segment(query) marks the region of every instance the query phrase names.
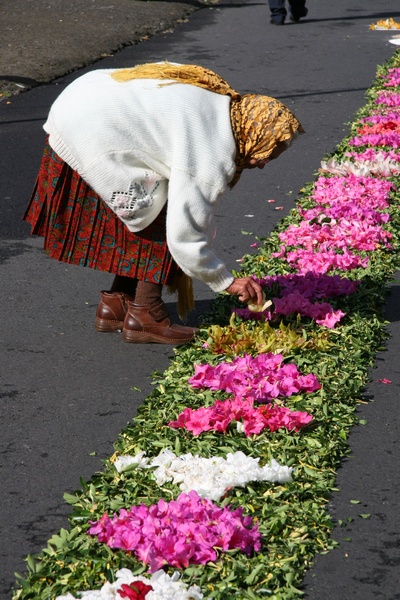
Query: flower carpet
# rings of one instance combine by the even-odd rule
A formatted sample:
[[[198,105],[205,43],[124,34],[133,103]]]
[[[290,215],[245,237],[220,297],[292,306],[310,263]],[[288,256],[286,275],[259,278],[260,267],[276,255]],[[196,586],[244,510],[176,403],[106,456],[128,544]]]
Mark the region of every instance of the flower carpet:
[[[338,544],[331,538],[332,520],[326,506],[335,487],[335,472],[348,450],[349,431],[358,421],[357,408],[376,356],[387,336],[382,312],[389,284],[399,264],[400,206],[400,53],[396,53],[385,65],[379,67],[363,108],[357,113],[349,135],[322,163],[314,181],[304,186],[294,207],[267,238],[258,239],[255,252],[242,258],[241,272],[255,277],[263,287],[267,303],[256,313],[225,294],[218,296],[194,343],[177,349],[166,372],[154,375],[154,389],[115,443],[115,454],[105,462],[105,468],[64,499],[71,505],[70,526],[54,535],[39,556],[27,557],[28,573],[19,577],[13,599],[70,600],[117,600],[128,598],[137,600],[264,599],[284,600],[301,597],[303,576],[316,554],[328,552]]]

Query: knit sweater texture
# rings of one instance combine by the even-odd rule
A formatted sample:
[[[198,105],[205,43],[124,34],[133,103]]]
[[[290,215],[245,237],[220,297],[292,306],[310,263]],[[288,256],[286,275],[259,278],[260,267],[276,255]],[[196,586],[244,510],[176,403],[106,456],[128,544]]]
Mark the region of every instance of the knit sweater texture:
[[[44,129],[49,135],[49,142],[54,151],[91,186],[132,232],[140,231],[149,225],[167,203],[167,244],[174,259],[186,274],[205,282],[216,293],[226,288],[233,282],[233,275],[213,251],[212,244],[215,232],[214,215],[219,202],[236,170],[235,160],[236,148],[230,120],[230,98],[195,86],[163,80],[147,79],[118,82],[111,77],[112,70],[96,70],[78,78],[63,91],[52,106]]]

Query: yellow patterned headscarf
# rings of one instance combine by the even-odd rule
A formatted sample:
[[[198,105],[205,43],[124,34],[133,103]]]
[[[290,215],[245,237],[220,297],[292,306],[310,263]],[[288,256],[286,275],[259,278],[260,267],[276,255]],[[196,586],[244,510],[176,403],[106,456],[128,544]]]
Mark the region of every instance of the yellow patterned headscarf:
[[[232,102],[231,109],[231,117],[232,127],[237,146],[237,155],[236,159],[237,173],[229,186],[233,187],[237,182],[243,169],[250,159],[265,160],[270,156],[276,146],[282,142],[289,146],[296,134],[305,132],[302,126],[295,116],[283,103],[269,96],[250,94],[246,94],[237,102]]]

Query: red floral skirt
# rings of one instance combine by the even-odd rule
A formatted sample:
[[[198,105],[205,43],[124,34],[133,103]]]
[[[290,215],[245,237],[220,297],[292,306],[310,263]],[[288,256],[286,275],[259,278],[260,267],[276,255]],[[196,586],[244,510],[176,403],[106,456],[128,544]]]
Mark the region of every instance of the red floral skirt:
[[[44,237],[44,249],[53,258],[57,260],[146,281],[171,285],[180,269],[172,258],[166,243],[166,209],[164,209],[152,224],[140,232],[132,233],[89,185],[54,152],[46,141],[46,143],[38,177],[24,219],[32,225],[32,234]]]

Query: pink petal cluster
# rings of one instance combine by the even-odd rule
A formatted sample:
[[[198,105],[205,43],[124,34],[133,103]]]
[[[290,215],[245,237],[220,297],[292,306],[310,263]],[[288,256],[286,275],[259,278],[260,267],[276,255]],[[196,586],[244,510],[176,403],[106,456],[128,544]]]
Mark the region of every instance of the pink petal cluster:
[[[350,249],[372,251],[379,245],[386,244],[393,237],[390,233],[384,230],[378,225],[373,225],[366,220],[360,221],[347,220],[342,218],[339,223],[332,221],[328,224],[320,223],[311,223],[307,221],[303,221],[298,225],[291,225],[285,231],[280,233],[279,237],[282,242],[289,246],[299,246],[306,250],[312,251],[317,247],[319,252],[324,252],[334,249],[342,251],[347,248]]]
[[[389,215],[386,213],[367,205],[357,204],[353,202],[343,203],[336,202],[332,199],[332,205],[325,207],[322,212],[320,206],[301,212],[304,219],[308,222],[313,222],[321,227],[324,223],[335,224],[343,219],[345,224],[351,221],[361,222],[372,225],[387,223],[389,220]]]
[[[375,101],[376,104],[382,104],[387,106],[394,107],[400,106],[400,94],[393,92],[386,91],[378,95]]]
[[[349,146],[367,146],[400,148],[400,134],[396,132],[387,132],[383,133],[364,133],[360,135],[349,140]]]
[[[224,551],[237,548],[248,555],[255,551],[259,551],[261,546],[261,537],[257,524],[254,525],[251,517],[243,516],[243,508],[238,508],[234,510],[229,507],[220,508],[208,499],[203,499],[194,491],[187,493],[181,493],[176,500],[167,502],[162,499],[155,505],[147,506],[143,504],[126,509],[121,509],[120,513],[110,518],[106,512],[101,519],[91,523],[88,533],[97,537],[99,542],[107,544],[111,548],[116,548],[131,552],[141,561],[150,566],[150,571],[154,572],[167,565],[185,569],[191,564],[204,564],[217,559],[217,550]]]
[[[314,303],[309,300],[298,292],[295,291],[280,299],[276,298],[273,299],[275,311],[278,314],[286,315],[295,314],[299,314],[303,316],[312,318],[318,324],[332,329],[341,319],[345,313],[339,309],[335,311],[331,305],[327,302],[321,303]]]
[[[349,145],[358,146],[364,145],[375,146],[386,146],[396,148],[400,148],[400,119],[398,114],[394,112],[387,115],[377,115],[362,119],[363,125],[357,129],[357,136],[349,141]]]
[[[338,254],[334,251],[321,252],[305,250],[301,249],[286,253],[286,249],[282,245],[280,253],[274,253],[272,256],[284,258],[292,267],[296,269],[298,273],[306,273],[311,271],[317,273],[326,273],[331,270],[340,270],[345,271],[357,268],[366,268],[369,263],[369,259],[358,256],[346,250],[341,254]]]
[[[267,276],[256,280],[264,287],[272,288],[277,285],[279,286],[279,297],[283,297],[296,292],[311,300],[335,297],[342,295],[349,295],[355,292],[359,283],[358,281],[353,281],[339,275],[332,275],[310,272],[303,274],[296,274],[292,273],[283,275],[271,276]]]
[[[302,392],[312,392],[317,390],[321,387],[315,375],[301,375],[294,363],[283,364],[284,357],[280,354],[265,353],[254,357],[247,355],[236,357],[230,362],[223,362],[214,367],[208,364],[195,365],[195,374],[189,379],[189,383],[196,388],[201,388],[205,387],[214,390],[224,390],[235,397],[265,403],[280,396],[286,397]]]
[[[391,183],[370,177],[359,177],[351,174],[347,177],[328,177],[322,176],[317,179],[312,197],[316,204],[315,208],[299,211],[304,220],[298,225],[292,225],[278,235],[283,243],[279,251],[271,255],[284,259],[301,274],[311,270],[317,273],[326,273],[332,269],[349,270],[359,267],[368,267],[369,258],[362,258],[352,251],[372,251],[384,244],[387,248],[392,235],[383,229],[380,224],[388,221],[388,216],[378,212],[387,208],[389,193],[394,188]],[[295,251],[289,248],[295,246]]]
[[[314,218],[322,214],[327,216],[334,217],[340,216],[331,209],[337,210],[340,206],[344,206],[348,211],[349,207],[356,211],[360,209],[372,208],[375,210],[385,210],[388,206],[388,197],[391,190],[396,188],[389,182],[383,182],[373,177],[367,177],[351,175],[345,178],[341,177],[330,177],[320,176],[316,181],[312,198],[318,206],[322,207],[318,213],[318,208],[307,211],[301,210],[302,216],[306,219]]]
[[[355,292],[359,283],[358,281],[352,281],[338,275],[330,275],[309,271],[303,274],[289,274],[274,276],[270,276],[260,279],[255,279],[265,288],[279,287],[279,296],[271,298],[275,308],[272,315],[279,314],[287,315],[296,314],[314,319],[318,324],[332,329],[345,314],[340,310],[335,310],[328,302],[316,303],[315,299],[327,298],[351,294]],[[237,314],[247,320],[257,313],[243,314],[238,309]],[[267,319],[271,319],[271,314],[260,313]]]
[[[255,407],[252,401],[236,398],[223,401],[216,401],[212,407],[202,407],[195,410],[186,407],[176,421],[170,421],[169,426],[175,428],[183,428],[192,432],[195,437],[203,432],[212,430],[218,432],[225,433],[229,425],[234,421],[243,424],[243,431],[248,436],[260,433],[264,430],[275,431],[282,428],[289,430],[299,430],[312,420],[312,415],[302,411],[292,411],[286,407],[271,404]]]
[[[349,280],[338,275],[330,276],[326,274],[318,274],[310,271],[304,274],[290,274],[275,276],[269,276],[260,279],[254,278],[265,288],[279,287],[279,296],[272,298],[274,309],[272,313],[268,310],[260,313],[255,313],[246,308],[235,308],[234,311],[236,315],[244,320],[269,320],[274,316],[280,314],[284,315],[297,314],[314,319],[318,324],[332,329],[341,319],[344,315],[343,311],[334,309],[328,302],[318,303],[314,302],[315,299],[326,298],[342,295],[348,295],[355,292],[359,282]]]
[[[375,210],[385,210],[388,206],[388,196],[391,190],[396,188],[389,182],[384,182],[372,177],[359,177],[351,174],[348,178],[319,176],[315,183],[312,198],[317,205],[324,206],[315,214],[318,209],[314,209],[313,212],[305,211],[301,212],[303,218],[307,219],[314,218],[322,213],[332,217],[335,215],[330,212],[333,206],[348,205],[356,207],[371,208]]]
[[[400,117],[400,112],[395,110],[396,111],[389,112],[385,114],[372,114],[361,118],[359,122],[366,123],[385,123],[389,121],[399,121]],[[393,154],[395,152],[389,151]]]
[[[400,86],[400,68],[392,68],[388,69],[388,74],[383,78],[386,80],[384,84],[385,86],[398,87]]]

